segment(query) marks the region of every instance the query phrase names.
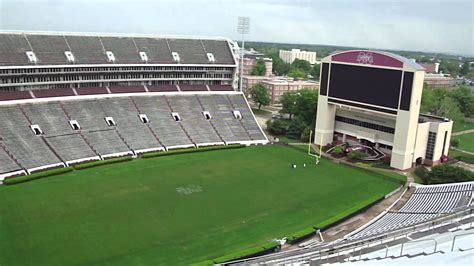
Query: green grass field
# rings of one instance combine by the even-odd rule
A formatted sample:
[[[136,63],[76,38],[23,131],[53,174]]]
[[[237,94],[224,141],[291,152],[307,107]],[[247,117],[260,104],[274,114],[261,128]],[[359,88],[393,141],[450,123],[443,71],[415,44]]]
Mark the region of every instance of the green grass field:
[[[465,134],[458,136],[453,136],[452,139],[457,139],[459,140],[459,144],[458,149],[470,152],[474,152],[474,133],[467,133],[469,134]]]
[[[454,121],[453,127],[452,131],[454,132],[458,132],[471,129],[474,129],[474,124],[473,122],[463,121]]]
[[[383,196],[396,188],[399,184],[363,170],[336,164],[324,159],[317,167],[313,159],[300,150],[274,145],[252,147],[233,150],[223,150],[143,159],[72,172],[20,184],[0,187],[0,265],[173,265],[199,262],[265,243],[275,238],[283,237],[331,218],[371,198]],[[297,169],[289,168],[292,162],[299,164]]]

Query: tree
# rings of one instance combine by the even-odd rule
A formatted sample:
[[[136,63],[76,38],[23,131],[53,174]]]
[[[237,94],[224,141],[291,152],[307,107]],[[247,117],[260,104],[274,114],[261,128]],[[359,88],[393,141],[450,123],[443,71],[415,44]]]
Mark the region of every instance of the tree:
[[[470,67],[470,62],[466,60],[467,61],[464,61],[462,66],[460,70],[460,75],[465,76],[469,73]]]
[[[258,104],[258,109],[260,110],[262,105],[265,106],[269,105],[270,103],[270,98],[268,95],[267,90],[263,84],[259,83],[257,84],[256,84],[251,88],[250,93],[251,98],[254,102],[254,103]]]
[[[469,117],[473,115],[474,115],[474,96],[471,90],[466,87],[462,86],[460,86],[460,87],[449,92],[449,96],[455,100],[459,106],[460,111],[464,114],[465,117]]]
[[[263,59],[258,59],[255,65],[252,69],[250,74],[253,76],[264,76],[266,71],[265,63]]]
[[[455,182],[459,182],[474,181],[474,172],[469,171],[459,167],[453,166],[447,164],[443,164],[438,166],[433,167],[427,176],[427,183],[430,184],[451,183]]]
[[[456,138],[452,139],[451,138],[450,144],[452,147],[457,148],[459,146],[460,142],[460,140]]]
[[[295,113],[293,113],[304,121],[306,125],[311,126],[315,125],[316,109],[317,109],[318,91],[316,90],[303,89],[298,92],[298,96],[296,100]]]
[[[303,72],[308,74],[312,69],[312,68],[311,64],[307,61],[302,59],[295,59],[291,64],[291,68],[299,69]]]
[[[280,99],[280,103],[282,104],[282,108],[279,113],[288,114],[290,119],[291,119],[294,114],[296,111],[296,103],[298,95],[296,92],[292,91],[288,91],[283,94]]]
[[[427,112],[439,116],[447,117],[453,120],[457,121],[461,121],[464,119],[464,115],[460,108],[461,104],[454,99],[451,94],[448,90],[443,88],[430,90],[428,89],[424,89],[422,97],[421,108],[422,112]],[[469,106],[469,103],[466,103],[465,107]]]
[[[269,120],[266,122],[267,128],[268,131],[275,135],[281,135],[286,134],[288,126],[288,124],[286,120],[280,119],[277,119],[273,120]]]
[[[302,136],[303,131],[307,126],[307,125],[301,118],[297,117],[293,118],[288,125],[287,136],[294,139],[301,139],[301,134]]]
[[[310,133],[313,129],[312,127],[308,126],[302,131],[300,140],[303,142],[308,142],[310,139],[309,139],[311,134]],[[311,142],[315,141],[314,140],[314,134],[312,134],[311,139]]]
[[[311,70],[310,73],[310,74],[313,78],[314,79],[319,79],[320,71],[320,69],[321,65],[319,64],[314,64],[314,65]]]
[[[307,73],[306,73],[300,69],[299,68],[295,68],[291,67],[288,73],[288,76],[295,78],[307,78]]]
[[[287,75],[289,71],[290,65],[286,63],[277,55],[273,55],[272,57],[273,65],[272,63],[273,72],[277,75]]]

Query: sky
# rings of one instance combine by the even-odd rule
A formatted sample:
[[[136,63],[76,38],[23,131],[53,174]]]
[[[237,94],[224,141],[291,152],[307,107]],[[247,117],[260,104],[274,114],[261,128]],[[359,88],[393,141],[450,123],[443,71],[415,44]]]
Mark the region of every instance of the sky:
[[[404,50],[447,53],[461,55],[474,56],[474,0],[327,0],[323,1],[307,0],[172,0],[0,0],[0,30],[86,32],[208,36],[219,36],[240,39],[236,29],[238,15],[250,17],[250,32],[245,38],[250,41],[332,45],[395,50]]]

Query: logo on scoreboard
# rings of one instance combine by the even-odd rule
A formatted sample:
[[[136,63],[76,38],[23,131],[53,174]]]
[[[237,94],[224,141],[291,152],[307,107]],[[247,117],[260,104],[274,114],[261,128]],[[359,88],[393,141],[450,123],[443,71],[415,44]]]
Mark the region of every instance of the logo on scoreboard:
[[[363,64],[373,64],[373,62],[374,62],[372,53],[368,52],[360,52],[357,57],[357,62]]]

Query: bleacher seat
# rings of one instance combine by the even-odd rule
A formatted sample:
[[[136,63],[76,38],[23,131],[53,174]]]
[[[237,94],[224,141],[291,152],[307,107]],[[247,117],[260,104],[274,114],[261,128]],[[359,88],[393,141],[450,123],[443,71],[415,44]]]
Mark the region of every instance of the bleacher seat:
[[[28,91],[15,91],[13,92],[0,92],[0,101],[20,100],[23,99],[30,99],[32,98],[30,92]]]
[[[242,94],[223,95],[179,93],[160,95],[142,93],[144,94],[132,97],[111,94],[108,98],[84,99],[77,97],[40,102],[23,103],[13,106],[0,107],[0,140],[5,147],[19,163],[19,165],[0,149],[0,162],[6,163],[0,170],[0,174],[21,167],[29,169],[66,162],[75,162],[100,155],[104,156],[168,148],[176,148],[246,142],[253,140],[265,142],[265,135],[255,133],[258,128],[253,118]],[[40,97],[70,95],[72,91],[67,89],[53,92],[34,92]],[[116,92],[128,92],[145,89],[141,86],[134,88],[111,87],[110,90]],[[103,88],[78,88],[77,93],[104,91]],[[39,125],[42,135],[34,135],[29,125]],[[232,113],[236,108],[243,114],[242,119],[236,119]],[[177,87],[173,85],[153,87],[168,91]],[[115,125],[109,125],[106,121],[106,117],[110,117],[115,121]],[[181,118],[176,122],[171,113],[177,113]],[[78,128],[72,128],[70,122],[75,120]],[[141,121],[140,115],[145,115],[149,121]]]
[[[32,91],[32,92],[36,98],[43,98],[60,97],[71,96],[75,96],[74,92],[72,89],[68,88],[63,88],[65,89],[60,89],[44,90],[40,90]]]
[[[0,107],[0,135],[3,139],[4,143],[10,151],[24,168],[29,169],[61,163],[60,159],[55,155],[45,143],[41,136],[34,135],[30,128],[30,123],[23,114],[21,110],[16,106],[7,106],[5,107]]]
[[[173,59],[170,51],[167,44],[166,39],[148,38],[143,38],[135,37],[134,40],[136,44],[138,51],[145,52],[149,60],[148,63],[173,63]]]
[[[38,64],[56,64],[63,65],[70,64],[66,57],[64,52],[70,50],[63,36],[57,35],[59,36],[37,35],[31,34],[27,34],[26,37],[28,41],[32,47],[35,54],[38,59]]]
[[[10,65],[27,65],[31,64],[28,59],[26,55],[26,51],[31,51],[31,48],[23,34],[0,34],[0,66],[3,65],[7,66]]]

